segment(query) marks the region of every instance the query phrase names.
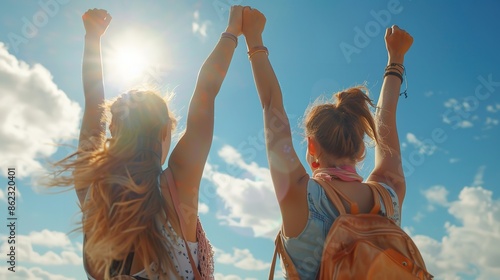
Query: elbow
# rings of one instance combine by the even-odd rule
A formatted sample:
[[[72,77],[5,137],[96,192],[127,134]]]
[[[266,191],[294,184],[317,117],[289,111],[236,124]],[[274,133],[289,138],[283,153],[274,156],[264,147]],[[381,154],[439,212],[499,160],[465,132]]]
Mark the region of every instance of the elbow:
[[[269,109],[277,104],[276,101],[280,101],[276,99],[278,98],[274,98],[272,97],[276,96],[274,91],[271,89],[268,89],[264,90],[259,90],[259,95],[261,102],[261,103],[263,110],[269,110]]]

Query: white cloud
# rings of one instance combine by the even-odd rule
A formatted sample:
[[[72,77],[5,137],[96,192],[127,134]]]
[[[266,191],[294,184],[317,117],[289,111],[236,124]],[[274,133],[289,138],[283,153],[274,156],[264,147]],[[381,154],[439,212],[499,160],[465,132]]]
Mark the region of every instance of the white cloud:
[[[43,229],[42,231],[32,231],[28,236],[31,243],[35,245],[40,245],[51,248],[55,247],[59,247],[63,248],[66,247],[71,246],[71,242],[67,235],[63,232],[51,231],[47,229]]]
[[[467,120],[465,120],[453,121],[446,116],[443,116],[443,122],[447,124],[452,124],[453,122],[453,127],[456,128],[469,128],[474,126],[472,122]],[[473,116],[472,119],[477,119],[477,116]]]
[[[27,268],[23,266],[15,266],[15,272],[8,271],[8,267],[4,266],[0,266],[0,279],[19,280],[76,280],[75,278],[71,278],[63,276],[64,275],[53,274],[49,272],[43,270],[42,268],[36,267]]]
[[[215,273],[214,277],[215,277],[216,280],[241,280],[242,278],[236,275],[224,275],[220,273]]]
[[[482,186],[484,183],[483,179],[484,175],[484,172],[486,168],[486,166],[480,166],[478,169],[473,181],[472,186]]]
[[[456,125],[457,127],[462,128],[468,128],[473,127],[473,123],[469,121],[465,120],[463,120],[459,122]]]
[[[24,263],[30,263],[44,265],[82,265],[82,258],[76,251],[80,253],[82,252],[76,250],[81,246],[78,244],[73,245],[67,238],[64,233],[45,230],[40,231],[42,232],[31,232],[30,235],[16,235],[16,254],[18,259],[22,259]],[[7,236],[1,236],[2,243],[0,246],[0,252],[9,252],[10,245],[7,241]],[[55,252],[49,250],[42,253],[35,251],[34,246],[49,248],[60,247],[59,252]],[[62,238],[62,241],[57,241],[56,238]],[[47,240],[44,242],[43,238]]]
[[[40,64],[29,65],[9,53],[2,42],[0,42],[0,123],[0,151],[1,157],[0,166],[3,170],[15,166],[20,176],[28,176],[43,167],[37,159],[50,156],[55,153],[57,148],[53,144],[76,137],[78,131],[80,111],[79,105],[68,98],[65,93],[54,84],[50,72]]]
[[[255,162],[246,163],[239,152],[230,146],[224,146],[219,152],[219,156],[228,164],[227,167],[231,169],[227,173],[219,171],[217,166],[213,166],[207,163],[203,176],[206,179],[210,180],[216,187],[216,193],[223,200],[224,210],[218,212],[218,218],[230,226],[251,228],[255,236],[273,239],[278,231],[281,224],[281,216],[270,175],[269,169],[258,166]]]
[[[413,218],[413,219],[415,222],[419,222],[426,216],[420,212],[417,212],[417,213]]]
[[[195,34],[202,37],[202,38],[206,38],[207,36],[207,30],[211,22],[207,20],[202,22],[200,20],[199,12],[198,10],[194,12],[193,17],[194,19],[192,23],[192,30],[193,34]]]
[[[0,201],[6,202],[7,204],[8,200],[8,196],[7,198],[8,192],[10,191],[6,186],[5,190],[0,189]],[[15,197],[16,201],[22,201],[22,197],[19,188],[16,188],[15,191]]]
[[[215,249],[215,256],[216,262],[224,264],[229,264],[233,265],[238,268],[245,270],[262,270],[269,269],[271,264],[254,258],[252,254],[249,249],[243,249],[233,248],[233,253],[227,253],[220,249]]]
[[[461,160],[458,158],[450,158],[449,161],[449,163],[453,163],[451,164],[459,162]]]
[[[448,202],[447,197],[449,193],[447,189],[443,186],[439,185],[435,186],[434,186],[429,189],[423,191],[423,194],[426,198],[429,203],[441,206],[447,206]]]
[[[451,109],[452,111],[448,113],[443,115],[443,122],[447,124],[453,124],[453,128],[469,128],[474,126],[471,120],[478,120],[479,117],[476,115],[471,115],[473,111],[477,110],[477,104],[475,103],[471,104],[468,100],[461,102],[453,98],[451,98],[444,102],[444,106]]]
[[[499,125],[499,121],[498,119],[490,118],[492,117],[487,117],[485,122],[485,126],[488,128],[492,128],[491,127]]]
[[[198,206],[198,212],[201,214],[207,214],[209,211],[209,206],[207,204],[203,203],[199,203]]]
[[[407,133],[406,137],[408,142],[416,148],[420,154],[428,155],[432,155],[437,149],[437,147],[433,141],[429,140],[420,140],[412,133]]]
[[[486,108],[487,111],[492,113],[496,113],[496,112],[500,111],[500,103],[498,103],[494,105],[487,105]]]
[[[493,200],[492,192],[481,187],[464,187],[455,201],[448,202],[448,212],[459,222],[455,224],[445,222],[446,235],[439,240],[423,235],[415,235],[413,238],[425,259],[428,270],[438,279],[461,279],[461,275],[468,275],[472,278],[481,280],[492,279],[497,279],[500,274],[500,253],[497,248],[500,243],[500,200]],[[436,193],[445,193],[442,188]]]
[[[257,278],[242,278],[239,276],[231,274],[232,275],[224,275],[221,273],[215,273],[214,276],[216,280],[257,280]]]
[[[455,107],[459,106],[459,104],[458,100],[454,99],[455,98],[451,98],[446,101],[445,100],[444,106],[447,108],[457,108]]]

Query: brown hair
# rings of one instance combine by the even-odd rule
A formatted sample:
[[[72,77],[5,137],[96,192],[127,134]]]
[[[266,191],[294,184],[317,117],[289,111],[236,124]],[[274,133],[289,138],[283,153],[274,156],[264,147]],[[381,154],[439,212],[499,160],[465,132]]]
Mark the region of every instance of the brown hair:
[[[104,271],[106,280],[110,278],[110,271],[113,261],[124,261],[129,252],[134,252],[136,256],[141,256],[145,268],[150,278],[154,273],[149,266],[153,263],[164,270],[175,272],[168,253],[169,248],[158,224],[158,220],[164,221],[164,200],[161,194],[159,177],[162,172],[161,160],[162,154],[161,137],[167,127],[174,129],[176,121],[168,109],[166,101],[157,92],[133,90],[123,94],[113,101],[106,104],[105,109],[111,112],[111,138],[106,139],[99,148],[88,152],[81,148],[75,153],[56,163],[58,177],[54,178],[50,185],[55,186],[74,186],[77,192],[88,188],[87,198],[81,207],[83,218],[81,229],[86,237],[84,251],[86,258],[97,271]],[[65,171],[72,171],[71,176],[62,176]],[[102,140],[105,135],[100,135]]]
[[[362,86],[357,86],[334,94],[332,100],[318,104],[313,105],[306,111],[304,124],[305,128],[305,133],[307,137],[313,137],[327,154],[339,158],[346,158],[352,160],[359,161],[363,159],[364,155],[360,156],[360,152],[363,151],[365,134],[378,144],[379,137],[377,133],[375,121],[369,107],[376,107],[368,96],[366,87]]]

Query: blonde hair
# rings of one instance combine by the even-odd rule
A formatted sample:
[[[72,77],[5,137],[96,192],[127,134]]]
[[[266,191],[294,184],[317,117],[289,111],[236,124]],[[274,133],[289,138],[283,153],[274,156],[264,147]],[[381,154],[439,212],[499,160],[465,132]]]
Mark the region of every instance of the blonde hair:
[[[360,155],[364,148],[364,136],[366,135],[378,144],[379,142],[379,136],[376,129],[376,124],[369,107],[375,107],[371,99],[367,96],[368,90],[363,86],[357,86],[334,94],[332,100],[318,104],[317,100],[306,112],[304,120],[304,126],[306,137],[313,137],[327,154],[339,158],[344,158],[358,162],[364,158],[364,154]]]
[[[107,139],[95,150],[87,151],[81,148],[75,153],[56,163],[58,176],[51,182],[51,186],[74,186],[77,192],[88,189],[87,197],[81,207],[83,218],[81,229],[86,236],[84,251],[86,258],[97,271],[104,271],[106,280],[111,277],[110,272],[113,263],[121,261],[120,273],[124,268],[125,259],[130,252],[140,257],[149,277],[163,270],[177,274],[169,256],[169,247],[161,231],[161,226],[157,224],[157,220],[165,221],[164,211],[165,207],[160,187],[160,176],[162,172],[162,135],[173,130],[176,124],[176,120],[168,109],[166,101],[157,92],[133,90],[123,94],[113,101],[106,104],[105,109],[111,112],[110,128],[112,137]],[[65,171],[72,171],[71,176],[61,176]],[[160,268],[152,272],[151,263]],[[97,136],[104,140],[104,134]]]

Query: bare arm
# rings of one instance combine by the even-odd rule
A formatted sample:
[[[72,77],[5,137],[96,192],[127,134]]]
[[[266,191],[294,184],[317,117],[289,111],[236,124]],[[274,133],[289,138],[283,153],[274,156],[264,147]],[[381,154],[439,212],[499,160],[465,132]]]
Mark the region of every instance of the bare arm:
[[[82,69],[82,76],[85,99],[85,105],[84,112],[79,139],[79,149],[84,150],[89,150],[94,149],[102,143],[102,135],[105,129],[105,124],[101,123],[103,113],[104,93],[101,52],[100,40],[111,20],[111,16],[104,10],[93,9],[86,12],[82,17],[86,30],[84,51]],[[75,187],[80,204],[82,206],[89,186],[80,186],[76,185]],[[78,170],[75,170],[75,181],[78,185]]]
[[[382,145],[377,145],[375,149],[375,168],[367,180],[371,180],[385,183],[394,188],[397,194],[401,206],[405,195],[406,187],[402,164],[400,147],[396,123],[396,112],[399,95],[401,88],[401,79],[393,75],[387,75],[382,85],[381,92],[377,105],[376,117],[378,122],[377,127]],[[388,65],[393,64],[403,64],[405,54],[411,46],[413,39],[409,34],[395,26],[388,28],[385,37],[389,58]],[[392,71],[403,70],[398,65]],[[388,149],[384,151],[384,147]]]
[[[169,167],[172,171],[182,205],[189,213],[184,214],[185,221],[188,227],[188,240],[190,235],[195,233],[196,225],[196,219],[198,211],[198,192],[202,174],[213,138],[214,114],[214,105],[215,99],[220,89],[227,72],[234,53],[236,44],[231,38],[221,38],[212,52],[202,66],[199,73],[197,83],[190,103],[185,134],[182,137],[174,149],[169,159]],[[226,32],[230,33],[238,37],[241,33],[241,6],[233,6],[232,8],[228,26]]]
[[[307,221],[307,212],[306,187],[309,177],[293,147],[290,125],[283,105],[282,94],[279,83],[266,53],[261,51],[252,53],[255,47],[263,46],[262,35],[266,19],[258,10],[247,8],[244,12],[244,19],[243,28],[250,54],[250,58],[254,79],[263,109],[264,123],[266,134],[266,146],[269,165],[276,194],[282,213],[284,227],[288,236],[293,236],[298,231],[302,229],[301,222]]]

